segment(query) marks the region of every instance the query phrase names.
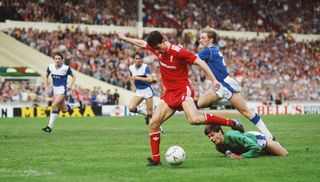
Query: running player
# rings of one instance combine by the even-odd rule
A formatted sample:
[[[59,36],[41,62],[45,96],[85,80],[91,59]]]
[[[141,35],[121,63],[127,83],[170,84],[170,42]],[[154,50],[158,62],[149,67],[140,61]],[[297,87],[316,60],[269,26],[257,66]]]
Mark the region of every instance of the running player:
[[[150,134],[149,132],[152,157],[148,158],[147,166],[157,166],[162,164],[160,158],[160,135],[159,126],[174,114],[176,110],[183,110],[190,124],[194,125],[207,124],[216,124],[229,126],[235,129],[243,130],[242,124],[236,120],[223,118],[209,114],[203,114],[199,113],[193,100],[194,92],[188,79],[188,65],[195,64],[201,67],[212,82],[215,88],[215,92],[222,97],[223,97],[226,88],[218,82],[205,62],[198,58],[192,53],[181,47],[174,45],[169,42],[157,31],[154,31],[148,34],[147,41],[126,37],[124,34],[118,33],[120,39],[142,48],[146,48],[158,57],[160,65],[160,72],[163,82],[165,88],[165,92],[161,100],[150,121]]]
[[[72,110],[73,108],[78,107],[81,105],[78,103],[70,104],[72,103],[65,104],[65,98],[69,89],[69,92],[72,88],[74,84],[76,79],[75,75],[71,71],[70,67],[63,64],[63,56],[60,52],[56,52],[54,55],[54,59],[55,63],[49,65],[47,69],[47,72],[45,78],[45,89],[47,93],[49,89],[49,80],[48,78],[51,73],[51,75],[53,83],[53,87],[52,92],[53,90],[52,112],[51,111],[49,123],[45,128],[41,129],[46,132],[51,132],[55,121],[58,116],[59,110],[59,109],[63,112],[73,111]],[[70,84],[67,89],[67,83],[68,75],[72,76],[72,80]]]
[[[215,144],[217,150],[223,154],[227,157],[232,158],[250,158],[257,157],[261,155],[269,155],[284,156],[288,156],[288,151],[282,146],[278,142],[268,139],[262,134],[258,132],[254,131],[250,131],[245,133],[240,133],[242,132],[232,130],[225,133],[223,131],[219,125],[211,124],[213,125],[207,125],[204,131],[205,135],[207,135],[210,141]]]
[[[153,112],[153,99],[154,93],[152,89],[151,84],[153,80],[151,73],[151,69],[146,64],[142,62],[143,56],[141,53],[137,52],[134,55],[134,64],[129,67],[130,75],[130,80],[132,88],[132,92],[133,90],[135,92],[135,96],[131,99],[129,106],[129,111],[134,113],[138,113],[144,115],[146,120],[146,125],[148,125]],[[146,104],[147,112],[137,107],[144,100],[146,100]]]
[[[200,35],[199,46],[201,50],[198,55],[200,59],[204,60],[208,65],[214,75],[219,82],[227,89],[223,97],[218,96],[215,91],[211,89],[207,90],[203,96],[199,98],[197,104],[199,108],[209,107],[213,103],[224,98],[228,99],[233,106],[243,115],[251,121],[268,139],[275,139],[271,133],[268,129],[259,115],[250,111],[247,105],[245,100],[240,92],[240,86],[237,81],[230,77],[227,70],[223,55],[220,52],[218,47],[213,44],[216,44],[218,39],[217,34],[214,29],[210,28],[206,28],[201,31]]]

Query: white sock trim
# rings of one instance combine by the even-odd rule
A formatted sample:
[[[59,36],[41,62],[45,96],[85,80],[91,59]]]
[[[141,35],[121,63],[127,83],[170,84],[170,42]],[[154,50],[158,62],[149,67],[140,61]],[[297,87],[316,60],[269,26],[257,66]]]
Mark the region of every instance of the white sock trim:
[[[51,113],[49,122],[48,126],[52,129],[55,121],[58,116],[58,114],[56,113]]]
[[[269,139],[273,139],[273,135],[271,133],[268,129],[267,127],[261,119],[260,119],[258,123],[257,122],[256,126],[260,131],[263,135],[264,135]]]

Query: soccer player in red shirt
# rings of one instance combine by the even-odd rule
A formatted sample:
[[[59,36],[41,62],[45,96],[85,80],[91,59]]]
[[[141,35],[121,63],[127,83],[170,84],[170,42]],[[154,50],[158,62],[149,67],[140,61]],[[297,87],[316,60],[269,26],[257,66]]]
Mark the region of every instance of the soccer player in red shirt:
[[[224,87],[218,82],[205,62],[198,58],[192,53],[181,47],[172,44],[165,39],[159,31],[153,31],[148,36],[146,41],[144,40],[126,37],[124,34],[118,33],[120,39],[142,48],[146,48],[158,57],[160,64],[160,72],[163,82],[165,88],[165,92],[159,104],[150,121],[150,141],[152,157],[148,158],[147,166],[156,166],[161,165],[160,154],[160,135],[159,126],[174,114],[176,110],[183,110],[190,124],[194,125],[207,124],[217,124],[231,127],[237,130],[243,131],[243,126],[239,121],[232,119],[227,119],[205,113],[203,114],[199,113],[193,99],[194,95],[193,89],[188,79],[188,66],[192,64],[199,65],[213,83],[215,92],[218,95],[223,95],[226,88]]]

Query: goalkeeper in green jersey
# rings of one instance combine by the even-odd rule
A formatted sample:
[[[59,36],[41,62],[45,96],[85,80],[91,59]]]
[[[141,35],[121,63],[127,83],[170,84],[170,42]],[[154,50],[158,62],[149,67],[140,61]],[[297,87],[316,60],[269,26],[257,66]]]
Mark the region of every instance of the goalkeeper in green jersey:
[[[207,125],[204,132],[208,137],[211,142],[215,144],[217,150],[222,153],[227,157],[232,158],[250,158],[257,157],[264,154],[280,156],[288,156],[288,151],[282,146],[278,142],[268,139],[262,134],[258,132],[254,131],[243,133],[233,130],[227,131],[225,134],[222,129],[219,125],[211,124],[213,125]]]

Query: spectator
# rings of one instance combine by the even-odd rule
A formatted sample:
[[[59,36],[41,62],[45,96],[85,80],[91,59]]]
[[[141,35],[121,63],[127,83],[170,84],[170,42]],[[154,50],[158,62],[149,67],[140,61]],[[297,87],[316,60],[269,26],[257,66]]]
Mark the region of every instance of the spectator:
[[[115,105],[119,105],[119,100],[120,96],[118,92],[118,89],[115,89],[113,96],[114,102]]]

